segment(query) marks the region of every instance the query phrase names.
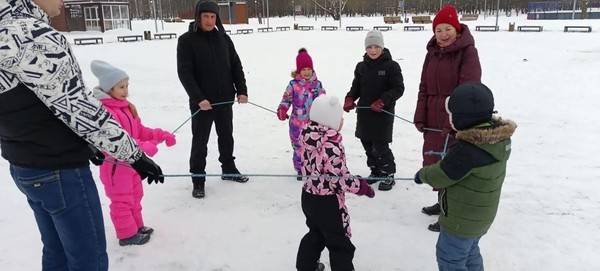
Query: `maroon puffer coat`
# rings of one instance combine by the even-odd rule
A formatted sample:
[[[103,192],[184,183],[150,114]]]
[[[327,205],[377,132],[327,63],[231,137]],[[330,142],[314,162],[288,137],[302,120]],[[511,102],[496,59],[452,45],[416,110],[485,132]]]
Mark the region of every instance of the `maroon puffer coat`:
[[[461,23],[462,32],[455,43],[444,48],[440,48],[437,44],[435,36],[427,43],[427,53],[424,61],[419,89],[417,104],[414,119],[415,124],[422,124],[426,128],[452,131],[449,121],[449,117],[445,109],[445,100],[459,84],[466,82],[481,82],[481,68],[477,50],[474,45],[474,39],[466,25]],[[427,155],[427,151],[440,152],[444,151],[446,133],[425,130],[423,134],[424,139],[423,150],[423,166],[431,165],[441,159],[441,155]],[[447,147],[453,144],[455,140],[452,132]]]

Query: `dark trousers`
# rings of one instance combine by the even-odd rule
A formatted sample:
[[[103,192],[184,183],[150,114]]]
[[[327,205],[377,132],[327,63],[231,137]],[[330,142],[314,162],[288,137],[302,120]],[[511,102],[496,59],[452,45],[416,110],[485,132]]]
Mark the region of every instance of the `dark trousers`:
[[[367,164],[372,170],[380,172],[386,174],[391,174],[396,173],[396,165],[394,159],[395,159],[391,150],[389,147],[389,143],[383,142],[376,142],[361,140],[365,153],[367,157]]]
[[[104,271],[108,270],[108,257],[106,251],[105,231],[99,195],[92,175],[89,166],[77,168],[54,170],[26,168],[16,166],[11,164],[10,171],[15,183],[21,192],[25,195],[36,220],[43,244],[42,255],[42,271]]]
[[[352,262],[354,254],[355,248],[346,234],[346,230],[343,224],[343,216],[348,214],[343,210],[339,206],[338,200],[336,195],[324,196],[313,195],[304,191],[302,191],[301,203],[303,211],[306,217],[306,223],[310,231],[302,238],[297,255],[296,267],[298,271],[313,271],[317,269],[317,265],[322,251],[326,246],[329,250],[331,271],[350,271],[354,270]]]
[[[218,139],[219,160],[222,165],[223,172],[226,173],[233,171],[235,168],[233,152],[234,147],[233,130],[233,114],[231,106],[217,106],[211,110],[205,111],[201,111],[192,118],[192,143],[190,161],[190,172],[193,174],[205,174],[207,151],[207,146],[210,135],[213,122],[214,122]]]

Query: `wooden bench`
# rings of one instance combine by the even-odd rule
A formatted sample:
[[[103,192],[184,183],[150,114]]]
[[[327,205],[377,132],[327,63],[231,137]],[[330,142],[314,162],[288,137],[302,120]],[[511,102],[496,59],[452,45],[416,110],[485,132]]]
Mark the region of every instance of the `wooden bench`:
[[[374,30],[387,31],[392,30],[392,27],[390,26],[374,26],[373,28]]]
[[[588,32],[588,33],[592,31],[592,27],[590,26],[564,26],[564,32]]]
[[[154,36],[155,39],[159,39],[168,38],[166,39],[176,38],[177,36],[177,34],[175,33],[158,33],[154,34]]]
[[[253,29],[237,29],[236,32],[236,34],[248,34],[253,33]]]
[[[279,26],[275,28],[277,32],[278,31],[289,31],[290,29],[290,27],[288,26]]]
[[[103,44],[103,38],[99,37],[89,37],[87,38],[75,38],[74,41],[75,45],[81,45],[98,44]]]
[[[261,27],[257,29],[259,33],[260,32],[272,32],[273,30],[273,28],[271,27]]]
[[[494,31],[499,31],[499,27],[497,26],[476,26],[475,29],[477,31],[491,31],[496,32]]]
[[[225,30],[225,33],[231,35],[231,30]]]
[[[164,21],[167,22],[184,22],[181,18],[177,17],[175,18],[165,18]]]
[[[463,21],[476,21],[478,18],[479,14],[463,14],[460,20]]]
[[[312,26],[298,26],[298,30],[304,31],[313,30],[314,30],[314,27]]]
[[[322,26],[321,29],[323,31],[334,31],[338,29],[338,27],[336,26]]]
[[[432,23],[431,18],[430,16],[412,16],[412,19],[413,23],[418,24],[418,23],[423,24],[428,23]]]
[[[404,31],[423,31],[425,29],[424,26],[404,26]]]
[[[346,31],[361,31],[363,30],[363,26],[347,26],[346,29]]]
[[[122,42],[124,42],[139,41],[137,40],[141,41],[143,40],[143,36],[141,35],[125,35],[123,36],[117,36],[117,41]]]
[[[400,16],[384,16],[384,23],[389,24],[403,23],[402,22],[402,20]]]
[[[518,26],[517,29],[517,31],[522,32],[542,32],[543,30],[543,26]]]

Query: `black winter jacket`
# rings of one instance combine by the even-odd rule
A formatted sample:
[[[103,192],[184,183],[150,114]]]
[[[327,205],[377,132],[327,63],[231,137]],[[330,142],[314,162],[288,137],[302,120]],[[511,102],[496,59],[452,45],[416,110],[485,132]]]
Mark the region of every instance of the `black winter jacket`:
[[[358,100],[357,105],[357,124],[355,136],[363,140],[374,142],[392,142],[394,116],[384,112],[378,113],[373,111],[368,108],[372,103],[381,98],[384,103],[384,110],[394,115],[395,111],[396,100],[402,96],[404,91],[404,86],[402,72],[398,63],[393,60],[388,49],[384,48],[382,55],[373,61],[366,53],[363,57],[364,61],[357,63],[354,73],[354,77],[350,91],[346,95]]]
[[[239,95],[247,95],[247,90],[245,77],[240,59],[235,49],[232,41],[228,35],[215,29],[209,32],[205,32],[200,30],[194,32],[192,28],[194,23],[191,23],[189,31],[180,36],[178,40],[177,51],[177,70],[179,78],[189,97],[190,107],[193,111],[198,109],[198,103],[203,100],[207,100],[212,104],[222,102],[232,101]]]

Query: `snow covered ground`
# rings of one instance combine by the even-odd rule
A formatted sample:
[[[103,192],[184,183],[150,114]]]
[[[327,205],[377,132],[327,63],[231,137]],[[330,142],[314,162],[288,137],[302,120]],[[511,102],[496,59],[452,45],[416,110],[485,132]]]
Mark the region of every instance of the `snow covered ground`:
[[[524,15],[499,18],[500,32],[473,32],[475,25],[495,25],[495,16],[467,22],[474,34],[483,69],[483,81],[493,90],[499,115],[516,121],[519,126],[513,140],[513,151],[496,222],[480,243],[487,270],[571,270],[584,271],[598,270],[600,243],[600,165],[598,137],[600,132],[597,88],[600,84],[600,20],[572,21],[527,21]],[[209,178],[206,199],[192,199],[190,178],[167,178],[164,184],[145,186],[144,214],[147,225],[156,228],[151,241],[143,246],[119,247],[108,213],[108,199],[102,194],[111,270],[253,270],[270,271],[293,270],[298,243],[307,230],[299,204],[301,183],[292,178],[254,177],[245,185]],[[364,53],[363,43],[366,32],[320,31],[320,25],[340,25],[330,19],[298,17],[296,23],[315,26],[316,30],[258,33],[256,19],[248,25],[226,25],[226,29],[254,28],[253,35],[231,35],[245,69],[251,102],[274,110],[286,86],[299,48],[306,47],[313,58],[315,70],[329,93],[342,98],[349,89],[354,67]],[[347,201],[352,219],[353,241],[357,248],[354,262],[357,270],[389,271],[394,270],[436,270],[435,253],[436,235],[425,228],[436,219],[420,213],[421,207],[434,203],[436,196],[427,185],[418,186],[411,181],[399,181],[391,192],[377,192],[375,199],[349,195]],[[133,31],[119,30],[103,33],[66,33],[67,37],[103,36],[105,45],[73,46],[88,87],[92,88],[97,83],[88,66],[93,59],[105,60],[125,70],[130,76],[131,98],[147,126],[173,130],[189,117],[187,97],[176,75],[176,39],[126,43],[116,42],[117,35],[155,31],[154,21],[133,21]],[[234,118],[237,164],[242,172],[252,174],[293,174],[286,122],[278,121],[275,115],[256,106],[235,104]],[[31,210],[9,175],[7,161],[0,160],[0,256],[1,270],[40,270],[41,242]],[[403,70],[407,90],[396,106],[396,115],[412,120],[426,43],[432,35],[430,24],[422,32],[404,32],[400,23],[384,34],[385,43]],[[392,146],[398,167],[397,177],[411,177],[420,167],[422,137],[410,123],[396,119]],[[155,159],[166,174],[187,174],[191,134],[188,122],[177,134],[178,144],[168,149],[163,146]],[[350,170],[356,174],[369,175],[361,143],[353,136],[356,114],[346,114],[343,132]],[[343,18],[342,26],[361,25],[368,29],[384,23],[381,17]],[[215,134],[209,144],[208,173],[220,173]],[[509,21],[521,25],[542,25],[543,33],[507,32]],[[188,23],[164,23],[164,30],[158,22],[159,32],[185,33]],[[591,25],[593,33],[563,33],[564,25]],[[293,26],[293,17],[269,19],[270,26]],[[326,251],[321,258],[328,265]]]

